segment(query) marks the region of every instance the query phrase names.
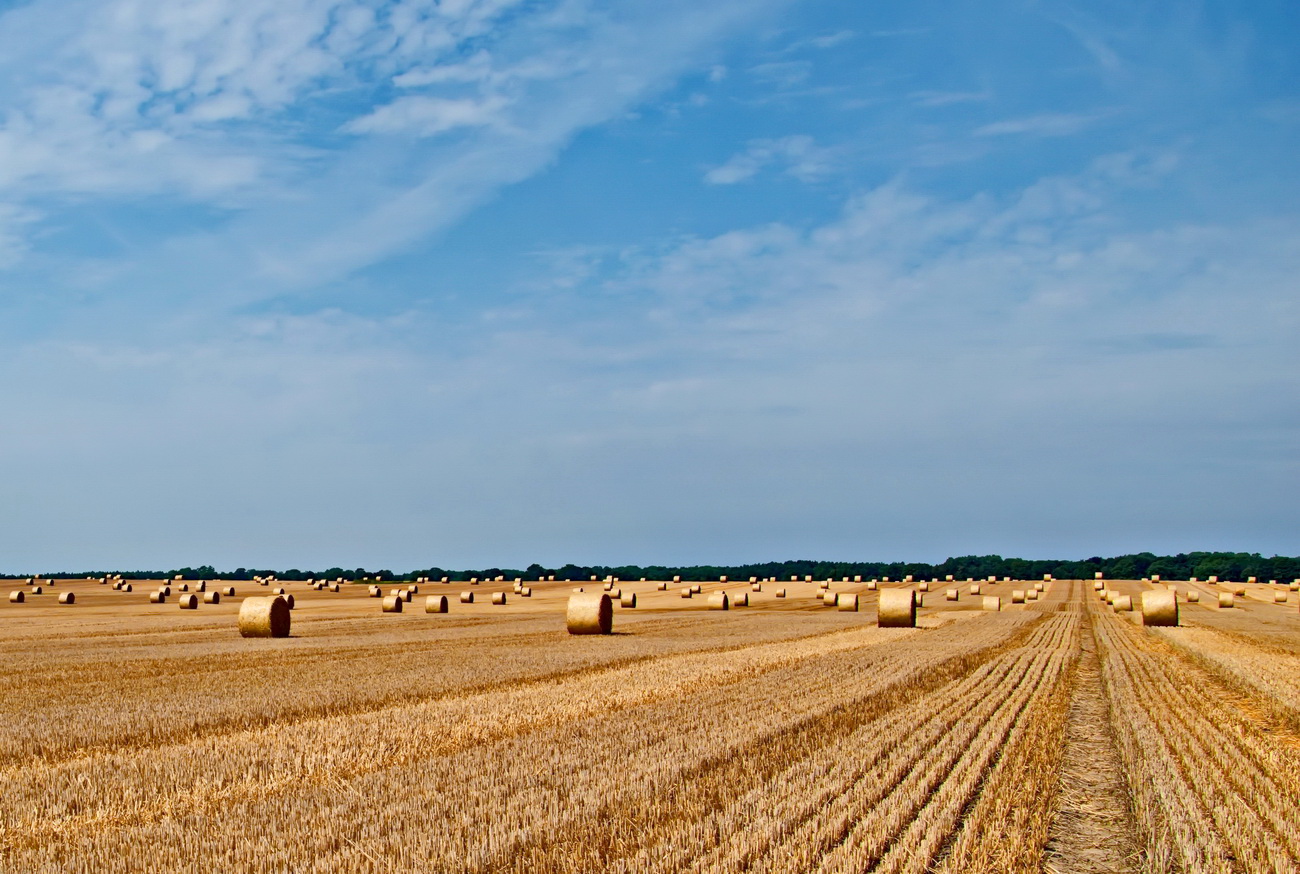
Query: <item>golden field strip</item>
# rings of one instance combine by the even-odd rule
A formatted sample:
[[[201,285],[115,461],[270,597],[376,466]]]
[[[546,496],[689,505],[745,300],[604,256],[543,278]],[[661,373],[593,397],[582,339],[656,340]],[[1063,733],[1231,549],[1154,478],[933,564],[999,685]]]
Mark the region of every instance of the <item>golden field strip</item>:
[[[915,628],[877,628],[877,594],[864,583],[832,583],[831,590],[860,595],[857,613],[824,606],[813,582],[707,583],[693,599],[639,581],[617,585],[638,595],[637,608],[615,607],[614,635],[570,636],[563,619],[572,583],[537,583],[526,600],[502,582],[474,586],[475,604],[458,603],[468,584],[424,584],[401,614],[385,613],[360,583],[336,593],[280,582],[296,598],[291,638],[240,638],[235,622],[241,599],[268,589],[236,582],[237,595],[192,611],[147,601],[156,581],[123,593],[91,581],[62,581],[0,610],[0,862],[3,872],[865,872],[1296,872],[1300,863],[1300,593],[1275,604],[1276,586],[1238,584],[1232,609],[1218,608],[1219,585],[1170,583],[1182,595],[1197,589],[1200,603],[1180,603],[1181,628],[1145,628],[1139,612],[1115,612],[1096,596],[1092,581],[1053,581],[1039,600],[1011,605],[1011,593],[1031,583],[931,584]],[[749,606],[710,611],[705,599],[717,590],[749,595]],[[1121,580],[1105,586],[1136,599],[1160,585]],[[428,594],[450,596],[450,613],[424,613]],[[982,610],[982,594],[1002,597],[1001,612]]]

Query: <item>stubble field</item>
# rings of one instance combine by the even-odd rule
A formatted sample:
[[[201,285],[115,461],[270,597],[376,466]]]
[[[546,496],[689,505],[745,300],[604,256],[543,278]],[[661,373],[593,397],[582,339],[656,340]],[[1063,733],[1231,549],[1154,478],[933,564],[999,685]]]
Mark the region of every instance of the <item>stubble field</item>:
[[[813,582],[707,584],[690,600],[649,583],[619,583],[639,596],[637,608],[615,607],[615,635],[570,636],[563,621],[572,583],[540,583],[526,600],[504,582],[476,586],[476,604],[458,603],[466,584],[425,584],[401,614],[384,613],[362,584],[335,593],[281,582],[296,597],[291,638],[242,639],[235,628],[239,602],[267,589],[238,582],[236,596],[192,611],[148,602],[149,583],[127,594],[89,581],[60,581],[21,604],[4,603],[0,631],[0,871],[481,872],[1296,872],[1300,866],[1300,595],[1280,586],[1236,584],[1232,608],[1217,607],[1222,585],[1172,583],[1181,596],[1196,589],[1200,603],[1181,603],[1181,628],[1146,628],[1137,612],[1115,612],[1096,596],[1091,581],[1053,581],[1038,601],[1011,605],[1012,581],[981,586],[1004,601],[1000,612],[984,611],[965,583],[932,583],[915,629],[876,627],[877,594],[861,583],[833,583],[831,589],[861,596],[858,613],[825,607]],[[708,610],[706,596],[720,589],[749,595],[749,606]],[[1161,585],[1121,580],[1106,586],[1135,598]],[[428,594],[450,595],[450,613],[424,613]],[[54,597],[69,590],[77,603],[59,606]]]

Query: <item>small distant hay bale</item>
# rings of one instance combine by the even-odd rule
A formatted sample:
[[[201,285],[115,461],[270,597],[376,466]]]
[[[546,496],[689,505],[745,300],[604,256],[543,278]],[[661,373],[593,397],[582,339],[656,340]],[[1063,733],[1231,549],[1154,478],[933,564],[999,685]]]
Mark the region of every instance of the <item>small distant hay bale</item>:
[[[869,581],[866,585],[867,591],[876,591],[878,587],[876,581]]]
[[[491,604],[500,606],[507,604],[507,593],[503,592],[497,592],[492,594],[491,599]]]
[[[1023,604],[1025,601],[1025,594],[1024,590],[1013,590],[1012,593],[1011,600],[1013,604]]]
[[[1133,608],[1132,598],[1128,595],[1118,595],[1111,604],[1115,612],[1130,612]]]
[[[395,595],[390,595],[382,599],[381,606],[382,612],[387,613],[401,613],[405,602],[402,597]]]
[[[679,583],[682,581],[680,575],[675,575],[672,579],[673,584],[674,583]]]
[[[235,588],[232,586],[228,586],[220,589],[220,594],[227,597],[231,597],[235,595]]]
[[[414,584],[407,587],[410,593],[415,594],[419,594],[419,586]]]
[[[1035,601],[1039,599],[1040,593],[1035,589],[1030,589],[1026,591],[1026,601]]]
[[[34,585],[31,590],[32,594],[38,595],[43,593],[43,587],[39,585]]]
[[[636,608],[637,604],[637,598],[636,593],[631,592],[621,594],[619,601],[622,608]]]
[[[180,596],[178,602],[179,608],[184,610],[186,609],[193,610],[198,608],[199,602],[197,594],[191,593],[187,593]]]
[[[207,604],[219,604],[221,596],[220,592],[216,591],[203,593],[203,602]]]
[[[982,609],[986,611],[1000,611],[1001,607],[1001,598],[998,596],[982,596]]]
[[[950,574],[949,574],[945,576],[945,580],[946,582],[950,582],[954,581],[954,575]]]
[[[956,589],[948,589],[945,594],[946,600],[951,601],[959,601],[959,591]]]
[[[1094,577],[1095,580],[1102,580],[1104,577],[1102,572],[1095,572]]]
[[[576,587],[571,590],[573,594],[574,593],[580,593],[584,592],[584,587]]]
[[[836,603],[837,609],[842,612],[858,612],[859,608],[859,598],[858,594],[842,593],[837,596]]]
[[[688,587],[683,587],[680,591],[680,596],[685,599],[689,599],[693,596],[693,592],[692,588]]]
[[[238,617],[238,627],[242,637],[289,637],[291,621],[291,612],[285,600],[279,596],[259,596],[247,598],[242,602]]]
[[[1219,581],[1218,575],[1212,575],[1207,578],[1207,583],[1211,585],[1216,585]]]
[[[1094,590],[1100,592],[1104,590],[1105,586],[1104,582],[1098,581],[1094,583]]]
[[[273,595],[286,595],[286,590],[282,587],[277,587],[272,590]]]
[[[471,577],[470,581],[469,581],[471,585],[479,585],[479,581],[477,577]]]
[[[602,592],[587,594],[573,594],[569,599],[566,611],[566,625],[568,633],[575,635],[600,634],[610,634],[612,630],[613,615],[611,598]]]
[[[1250,584],[1254,584],[1257,582],[1257,578],[1254,576],[1249,576],[1246,582]]]
[[[856,583],[861,583],[862,581],[862,576],[860,575],[855,575],[852,580]]]
[[[760,583],[755,582],[751,586],[751,590],[756,593],[762,591],[762,587]]]
[[[608,590],[611,599],[619,599],[622,595],[621,588],[615,588]]]
[[[1052,574],[1044,574],[1043,577],[1043,581],[1051,581],[1054,579],[1053,578]]]
[[[1233,608],[1234,604],[1234,599],[1231,592],[1220,592],[1218,596],[1218,604],[1221,609]]]
[[[812,575],[808,574],[810,575],[805,575],[805,577],[804,581],[807,582],[811,582],[813,578]]]
[[[200,592],[200,593],[205,592],[207,588],[206,581],[200,581],[194,587],[195,591]]]
[[[702,594],[702,586],[699,584],[695,584],[691,586],[692,594]]]
[[[1040,582],[1034,584],[1034,590],[1041,593],[1045,590],[1044,584]]]
[[[1158,574],[1151,574],[1150,578],[1152,582],[1160,582],[1162,577]]]
[[[448,598],[444,595],[430,595],[426,597],[425,608],[425,613],[448,613]]]
[[[121,581],[115,581],[111,587],[114,590],[120,590],[121,586]]]
[[[924,581],[918,584],[918,590],[922,592],[929,592],[929,583]]]
[[[879,598],[878,613],[878,627],[915,627],[916,609],[916,595],[911,589],[887,589],[881,591]]]
[[[720,582],[725,583],[728,581],[728,577],[726,575],[722,575],[718,578]]]
[[[751,576],[748,581],[752,584],[756,583],[758,581],[757,577]]]
[[[786,596],[786,590],[783,588],[775,591],[773,595],[777,598],[784,599]]]
[[[521,597],[527,598],[531,597],[532,591],[531,587],[527,586],[522,586],[519,592]]]
[[[1179,625],[1178,606],[1176,591],[1168,590],[1143,592],[1141,598],[1141,610],[1143,626],[1175,626]]]
[[[1199,592],[1195,590],[1189,590],[1186,595],[1186,598],[1189,603],[1195,603],[1199,602]]]
[[[1274,594],[1274,603],[1286,603],[1288,599],[1288,592],[1284,591],[1276,591]]]
[[[668,582],[660,582],[657,586],[657,591],[667,591],[668,587]]]
[[[134,589],[130,583],[123,584],[122,590],[126,592],[130,592]]]
[[[459,596],[460,602],[470,604],[474,603],[474,593],[471,591],[462,591]]]
[[[747,607],[749,604],[748,593],[741,592],[735,595],[731,599],[731,607]]]
[[[832,607],[836,606],[838,594],[832,591],[826,590],[822,596],[823,605]]]
[[[179,591],[184,592],[188,592],[190,587],[187,583],[182,583],[179,587]]]
[[[370,585],[368,588],[368,597],[375,598],[379,598],[383,597],[382,588],[376,585]]]
[[[341,587],[339,583],[335,582],[336,583],[330,583],[327,588],[332,592],[337,593],[341,591]]]
[[[716,592],[709,595],[707,603],[709,609],[714,610],[728,610],[730,606],[730,600],[726,592]]]
[[[973,596],[979,596],[981,593],[981,586],[978,584],[970,584],[970,594]]]
[[[608,591],[612,590],[613,586],[613,581],[606,580],[603,585],[604,590],[608,592]]]

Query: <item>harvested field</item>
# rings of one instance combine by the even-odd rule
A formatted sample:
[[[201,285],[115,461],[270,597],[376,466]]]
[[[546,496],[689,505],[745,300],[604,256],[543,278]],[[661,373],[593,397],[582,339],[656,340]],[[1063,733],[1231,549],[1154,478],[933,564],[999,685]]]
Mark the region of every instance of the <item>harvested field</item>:
[[[242,595],[187,611],[147,603],[148,582],[133,594],[86,582],[59,581],[57,589],[76,591],[76,608],[59,607],[48,593],[4,606],[0,716],[0,871],[604,872],[1279,872],[1296,870],[1300,847],[1300,655],[1267,640],[1300,630],[1295,607],[1247,597],[1242,610],[1181,603],[1183,627],[1144,628],[1139,612],[1114,613],[1085,582],[1056,580],[1037,601],[985,611],[980,598],[919,607],[915,628],[877,628],[879,594],[915,586],[837,582],[835,591],[859,597],[859,612],[827,609],[810,581],[789,582],[789,598],[720,580],[701,583],[704,598],[686,599],[659,581],[619,584],[638,609],[615,609],[611,635],[569,635],[565,615],[572,582],[534,582],[532,598],[490,602],[513,583],[485,581],[474,604],[450,600],[447,613],[380,614],[365,585],[343,585],[340,592],[282,583],[297,601],[288,638],[240,638],[236,625]],[[723,592],[750,597],[746,610],[709,610],[708,598]],[[1108,580],[1108,587],[1137,601],[1150,584]],[[1212,624],[1231,613],[1232,628]]]

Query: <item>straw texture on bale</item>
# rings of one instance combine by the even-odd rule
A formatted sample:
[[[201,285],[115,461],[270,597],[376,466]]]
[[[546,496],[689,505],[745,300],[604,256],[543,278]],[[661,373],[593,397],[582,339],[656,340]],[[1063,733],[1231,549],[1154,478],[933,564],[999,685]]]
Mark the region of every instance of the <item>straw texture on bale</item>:
[[[191,593],[181,594],[178,603],[180,609],[197,609],[199,602],[197,594]]]
[[[1112,604],[1113,609],[1117,612],[1127,612],[1132,611],[1133,605],[1131,596],[1125,595],[1117,595]]]
[[[825,606],[836,606],[838,596],[837,593],[827,590],[822,596],[822,601]]]
[[[597,634],[608,634],[612,632],[613,613],[611,600],[606,593],[587,593],[570,595],[566,611],[566,625],[568,633],[576,635]]]
[[[25,593],[18,590],[10,592],[9,599],[10,603],[25,603]]]
[[[1141,598],[1141,609],[1143,625],[1152,626],[1177,626],[1179,622],[1177,596],[1174,590],[1143,592]]]
[[[425,613],[448,613],[448,598],[444,595],[431,595],[426,597],[425,608]]]
[[[1001,603],[1001,598],[998,596],[982,596],[982,609],[988,611],[1000,611]]]
[[[1043,592],[1045,588],[1044,584],[1040,582],[1034,584],[1034,590],[1039,592]]]
[[[611,599],[619,599],[622,595],[621,588],[613,588],[608,590]]]
[[[1192,590],[1187,592],[1187,601],[1190,603],[1199,603],[1199,592]]]
[[[272,590],[273,594],[278,595],[286,595],[286,590],[282,587],[277,587]]]
[[[507,602],[507,594],[503,592],[492,593],[491,602],[495,605],[505,605]]]
[[[624,593],[620,596],[620,605],[625,608],[636,608],[637,604],[637,598],[636,594],[632,592]]]
[[[915,593],[909,589],[887,589],[880,592],[878,610],[878,626],[883,627],[915,627],[916,606]]]
[[[1234,606],[1233,601],[1233,595],[1229,592],[1221,592],[1218,596],[1218,601],[1220,609],[1227,608],[1231,608]]]
[[[959,601],[959,591],[955,589],[951,589],[946,592],[946,600],[951,601]]]
[[[1094,582],[1094,590],[1099,592],[1104,590],[1105,585],[1102,581]]]
[[[210,592],[205,592],[203,595],[203,602],[209,604],[219,604],[221,596],[219,592],[215,591]]]
[[[474,603],[474,593],[470,591],[464,591],[460,593],[460,603]]]
[[[731,601],[731,606],[736,607],[745,607],[749,605],[748,594],[742,592],[734,596]]]
[[[858,612],[859,606],[859,596],[856,594],[843,593],[837,596],[837,607],[839,611],[846,612]]]
[[[265,597],[261,596],[246,599],[241,603],[238,619],[238,627],[242,637],[289,637],[291,621],[291,612],[283,598],[276,596]]]
[[[184,592],[188,592],[190,587],[187,583],[182,583],[179,587],[179,591]]]
[[[149,599],[150,603],[166,603],[167,596],[163,591],[159,590],[149,594]]]
[[[725,592],[716,592],[709,595],[707,604],[709,609],[724,610],[728,610],[730,606],[730,600]]]
[[[761,592],[761,583],[755,583],[751,585],[751,590],[754,592]]]
[[[780,598],[782,599],[786,597],[786,589],[777,589],[774,594],[776,598]]]
[[[1013,590],[1012,593],[1011,600],[1013,604],[1021,604],[1025,602],[1025,592],[1022,590]]]
[[[403,612],[404,599],[400,596],[396,595],[391,595],[382,599],[382,612],[387,613],[399,613]]]

